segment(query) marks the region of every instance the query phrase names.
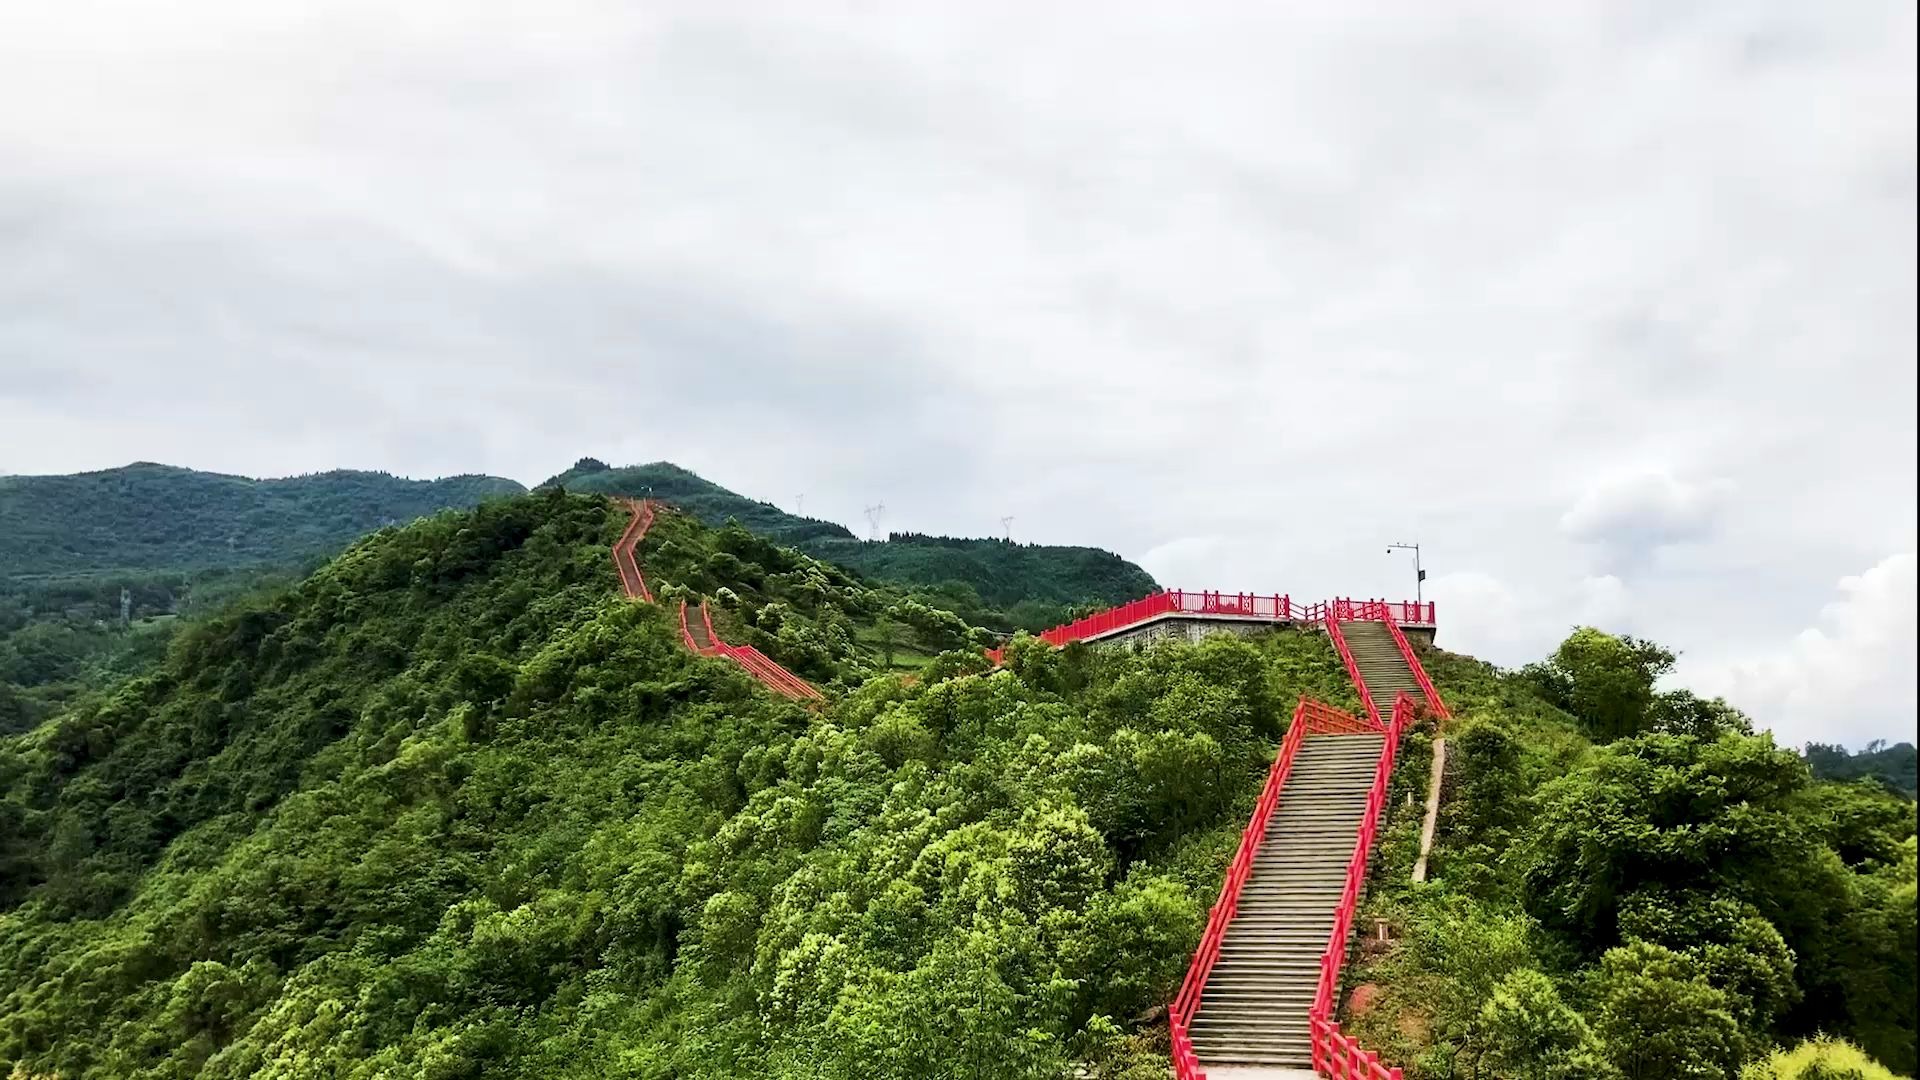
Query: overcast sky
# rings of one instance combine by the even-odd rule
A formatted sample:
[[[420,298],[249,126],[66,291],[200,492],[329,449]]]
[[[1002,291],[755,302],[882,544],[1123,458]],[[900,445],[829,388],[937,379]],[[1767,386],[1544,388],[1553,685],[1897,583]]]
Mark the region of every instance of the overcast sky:
[[[1412,592],[1411,564],[1385,542],[1422,543],[1445,645],[1508,665],[1542,656],[1576,622],[1650,636],[1683,652],[1681,681],[1728,697],[1791,742],[1915,736],[1915,24],[1911,2],[1475,3],[778,5],[387,0],[28,0],[0,7],[0,472],[65,472],[150,460],[260,476],[356,466],[419,476],[484,471],[535,483],[588,453],[618,464],[668,458],[740,491],[851,523],[884,500],[884,527],[986,535],[1010,514],[1017,539],[1104,545],[1139,561],[1168,586],[1400,597]]]

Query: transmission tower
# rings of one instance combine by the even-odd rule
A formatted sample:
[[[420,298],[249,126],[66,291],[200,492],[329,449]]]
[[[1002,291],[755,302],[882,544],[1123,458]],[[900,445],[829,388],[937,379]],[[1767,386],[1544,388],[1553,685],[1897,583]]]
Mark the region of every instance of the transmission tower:
[[[870,524],[870,540],[879,540],[879,521],[886,508],[883,502],[865,507],[865,512]]]
[[[1010,543],[1011,538],[1010,524],[1015,519],[1011,514],[1000,518],[1001,526],[1002,524],[1004,538]]]
[[[804,494],[796,494],[796,516],[804,516]]]

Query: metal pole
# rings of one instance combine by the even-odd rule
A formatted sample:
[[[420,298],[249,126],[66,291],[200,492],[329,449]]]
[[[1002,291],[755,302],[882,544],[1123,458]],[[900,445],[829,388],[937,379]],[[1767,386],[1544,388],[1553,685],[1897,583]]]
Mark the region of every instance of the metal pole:
[[[1416,605],[1421,605],[1423,601],[1423,592],[1424,572],[1421,565],[1420,544],[1390,543],[1387,547],[1388,553],[1396,549],[1413,551],[1414,557],[1414,563],[1416,574]]]

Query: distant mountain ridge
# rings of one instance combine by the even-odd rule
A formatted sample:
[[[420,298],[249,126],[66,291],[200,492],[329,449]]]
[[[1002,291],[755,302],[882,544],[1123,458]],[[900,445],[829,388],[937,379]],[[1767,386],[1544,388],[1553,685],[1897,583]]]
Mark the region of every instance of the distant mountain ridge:
[[[293,571],[336,553],[370,532],[448,509],[467,509],[488,498],[521,494],[527,488],[511,479],[477,474],[416,481],[382,472],[341,470],[277,479],[256,479],[139,461],[120,468],[66,475],[0,476],[0,587],[84,586],[100,594],[88,603],[113,607],[123,583],[140,589],[144,576],[159,574],[182,581],[210,572]],[[589,457],[539,486],[663,499],[713,526],[732,519],[770,541],[795,548],[879,583],[904,587],[980,626],[1038,629],[1059,621],[1073,608],[1116,604],[1155,590],[1156,582],[1145,570],[1109,551],[1085,546],[1019,544],[1000,539],[894,533],[886,543],[861,540],[843,524],[790,514],[767,502],[741,495],[666,461],[614,469]],[[135,614],[172,611],[172,601],[135,596]],[[23,598],[21,610],[45,608],[45,598]]]
[[[129,571],[186,570],[281,565],[336,552],[367,533],[389,524],[402,524],[443,509],[471,507],[486,498],[524,493],[526,487],[510,479],[475,474],[417,481],[381,472],[341,470],[277,479],[256,479],[143,462],[118,468],[68,475],[0,476],[0,579]]]
[[[995,538],[965,538],[894,532],[885,543],[861,540],[842,524],[787,513],[772,504],[740,495],[667,461],[613,469],[593,459],[585,459],[540,486],[563,486],[572,491],[656,497],[717,526],[730,517],[757,534],[878,581],[918,587],[929,591],[958,613],[977,621],[987,608],[1010,612],[1018,623],[1043,625],[1067,606],[1118,604],[1153,591],[1159,586],[1145,570],[1114,553],[1095,547],[1015,543]]]

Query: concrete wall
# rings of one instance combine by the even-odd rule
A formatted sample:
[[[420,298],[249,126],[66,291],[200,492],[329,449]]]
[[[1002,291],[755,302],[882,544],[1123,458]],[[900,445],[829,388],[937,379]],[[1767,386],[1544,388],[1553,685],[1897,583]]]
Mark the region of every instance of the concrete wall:
[[[1186,618],[1175,617],[1152,622],[1135,629],[1101,639],[1094,644],[1105,645],[1113,644],[1146,645],[1171,640],[1195,642],[1210,634],[1230,633],[1244,636],[1273,628],[1277,624],[1263,621]]]

